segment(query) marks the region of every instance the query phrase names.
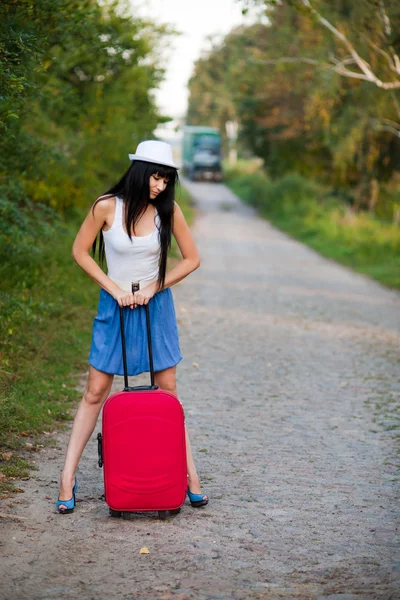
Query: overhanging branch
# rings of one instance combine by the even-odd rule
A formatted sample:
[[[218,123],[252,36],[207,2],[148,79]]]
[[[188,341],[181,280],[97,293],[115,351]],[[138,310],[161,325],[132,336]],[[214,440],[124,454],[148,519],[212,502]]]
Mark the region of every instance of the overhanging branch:
[[[380,131],[386,131],[391,133],[400,138],[400,124],[394,122],[388,119],[384,119],[382,123],[377,120],[372,120],[372,124],[375,130]]]
[[[336,71],[343,76],[365,80],[375,84],[379,88],[387,90],[400,89],[400,81],[385,82],[375,75],[369,63],[361,57],[346,36],[342,33],[316,10],[312,5],[310,0],[300,0],[301,2],[317,20],[321,24],[326,28],[338,39],[343,43],[359,68],[361,72],[357,74],[351,70],[343,69]],[[400,74],[400,59],[394,52],[392,58],[395,73]],[[381,10],[384,10],[384,6],[381,2]]]
[[[354,58],[346,59],[342,61],[335,60],[334,64],[329,63],[306,57],[282,57],[275,59],[263,59],[249,58],[250,62],[257,64],[273,64],[296,63],[304,63],[329,69],[341,75],[349,78],[353,78],[361,80],[371,81],[371,79],[364,74],[359,72],[350,70],[345,67],[346,64],[354,63]],[[387,90],[400,89],[400,81],[384,83],[378,80],[374,82],[377,86]]]

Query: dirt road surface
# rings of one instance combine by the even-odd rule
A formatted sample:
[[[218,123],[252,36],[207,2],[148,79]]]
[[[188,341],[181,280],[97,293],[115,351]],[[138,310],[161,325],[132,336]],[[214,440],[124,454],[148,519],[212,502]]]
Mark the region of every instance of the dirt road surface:
[[[186,503],[180,514],[161,523],[155,515],[140,515],[127,520],[112,519],[102,498],[102,472],[98,467],[95,435],[89,442],[78,471],[80,486],[76,511],[67,517],[54,512],[59,476],[68,434],[57,435],[57,448],[44,448],[34,456],[38,470],[30,481],[20,483],[26,492],[2,502],[0,598],[10,600],[108,599],[161,600],[295,599],[336,600],[400,598],[399,507],[399,382],[400,295],[325,259],[279,232],[242,205],[224,185],[192,182],[189,187],[199,207],[194,232],[202,258],[202,267],[174,289],[184,360],[178,368],[178,391],[183,404],[204,491],[212,498],[208,507],[195,510]],[[145,545],[151,554],[138,554]]]

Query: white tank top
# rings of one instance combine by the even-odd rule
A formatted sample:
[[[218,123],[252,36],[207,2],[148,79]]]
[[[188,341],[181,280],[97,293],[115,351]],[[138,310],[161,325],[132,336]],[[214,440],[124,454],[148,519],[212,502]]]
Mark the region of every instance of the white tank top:
[[[115,216],[111,228],[103,232],[108,272],[108,276],[120,287],[127,291],[131,291],[131,282],[139,282],[142,288],[158,279],[160,254],[161,250],[159,237],[160,219],[156,209],[153,232],[145,236],[132,236],[132,240],[124,230],[123,201],[120,197],[116,197]]]

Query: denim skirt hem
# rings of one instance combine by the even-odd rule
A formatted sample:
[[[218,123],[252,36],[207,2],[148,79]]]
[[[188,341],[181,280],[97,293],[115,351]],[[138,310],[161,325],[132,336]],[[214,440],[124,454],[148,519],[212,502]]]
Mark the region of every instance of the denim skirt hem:
[[[115,373],[114,371],[109,371],[105,368],[101,368],[96,364],[89,359],[89,365],[94,367],[97,370],[107,374],[113,375],[124,376],[123,371]],[[173,364],[166,364],[159,368],[154,368],[154,372],[162,371],[169,368],[176,366],[183,358],[181,357],[178,361]],[[137,376],[141,374],[151,372],[149,367],[142,371],[129,372],[128,368],[128,376],[132,377]]]
[[[121,343],[119,305],[105,290],[101,289],[97,315],[93,322],[92,340],[89,358],[89,364],[98,370],[112,375],[123,375],[122,347]],[[156,294],[149,302],[154,371],[158,372],[177,365],[182,359],[180,348],[172,291],[168,288]],[[131,309],[125,306],[124,311],[125,333],[128,375],[135,376],[150,370],[148,352],[146,314],[144,306]]]

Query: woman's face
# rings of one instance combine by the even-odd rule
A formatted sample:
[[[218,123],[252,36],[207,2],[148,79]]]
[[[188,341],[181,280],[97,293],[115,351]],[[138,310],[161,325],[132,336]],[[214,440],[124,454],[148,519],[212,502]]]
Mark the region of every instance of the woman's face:
[[[158,173],[154,173],[156,174],[151,175],[149,184],[150,186],[150,199],[154,199],[157,195],[165,190],[169,180],[168,178],[164,178],[159,176]]]

